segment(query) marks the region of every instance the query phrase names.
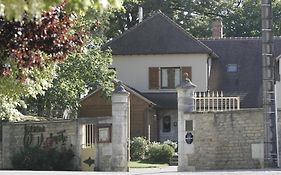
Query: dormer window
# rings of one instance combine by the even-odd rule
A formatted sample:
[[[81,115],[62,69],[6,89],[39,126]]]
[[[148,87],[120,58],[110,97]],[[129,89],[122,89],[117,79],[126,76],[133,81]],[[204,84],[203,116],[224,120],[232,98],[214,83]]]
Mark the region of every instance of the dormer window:
[[[227,67],[227,72],[230,73],[237,73],[238,71],[238,65],[236,64],[228,64]]]

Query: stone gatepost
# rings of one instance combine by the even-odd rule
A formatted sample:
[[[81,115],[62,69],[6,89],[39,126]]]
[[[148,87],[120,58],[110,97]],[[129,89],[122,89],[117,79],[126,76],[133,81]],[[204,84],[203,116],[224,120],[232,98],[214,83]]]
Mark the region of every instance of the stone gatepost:
[[[178,171],[194,171],[195,167],[189,165],[188,159],[188,155],[194,153],[193,137],[192,132],[194,125],[193,121],[188,113],[193,111],[193,95],[196,85],[193,84],[188,77],[186,79],[182,81],[180,85],[177,88],[178,111]]]
[[[122,85],[121,82],[119,82],[112,96],[112,149],[111,170],[114,171],[128,171],[128,158],[127,160],[128,155],[127,151],[128,133],[128,128],[129,112],[130,114],[129,107],[129,92],[126,91]]]

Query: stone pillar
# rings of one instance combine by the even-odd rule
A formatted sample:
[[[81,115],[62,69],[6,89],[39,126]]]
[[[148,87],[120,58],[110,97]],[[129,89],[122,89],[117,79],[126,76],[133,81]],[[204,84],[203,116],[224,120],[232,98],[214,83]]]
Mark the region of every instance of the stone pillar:
[[[129,112],[130,114],[129,107],[129,92],[126,91],[121,83],[122,82],[119,82],[112,96],[112,152],[111,167],[112,171],[128,171],[128,161],[127,157],[128,157],[127,149],[128,135],[128,126]]]
[[[186,78],[186,79],[182,81],[180,85],[177,88],[178,111],[178,171],[194,171],[195,167],[190,166],[188,160],[188,155],[193,153],[194,151],[194,147],[193,143],[189,144],[187,143],[185,138],[187,133],[186,126],[186,120],[190,120],[190,115],[189,117],[188,113],[193,111],[193,96],[194,90],[196,86],[189,80],[191,79]],[[193,126],[195,124],[192,124],[192,128]]]

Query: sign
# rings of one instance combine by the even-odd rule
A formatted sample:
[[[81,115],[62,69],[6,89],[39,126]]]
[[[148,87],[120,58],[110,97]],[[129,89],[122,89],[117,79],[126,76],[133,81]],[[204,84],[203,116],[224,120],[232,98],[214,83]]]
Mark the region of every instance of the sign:
[[[185,136],[185,140],[187,144],[191,144],[193,141],[193,134],[191,132],[187,132],[187,134]]]

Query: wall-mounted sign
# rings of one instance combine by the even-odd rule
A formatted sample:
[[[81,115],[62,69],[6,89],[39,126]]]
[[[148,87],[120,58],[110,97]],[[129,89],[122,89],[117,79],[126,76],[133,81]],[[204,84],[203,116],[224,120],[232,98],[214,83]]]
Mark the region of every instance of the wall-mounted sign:
[[[191,144],[193,141],[193,134],[191,132],[187,132],[187,134],[185,136],[185,140],[187,144]]]
[[[109,126],[99,126],[97,127],[98,135],[97,133],[98,137],[98,143],[102,143],[111,142],[111,125]]]
[[[25,125],[24,128],[24,135],[23,142],[24,146],[36,145],[40,147],[42,146],[51,148],[52,147],[58,145],[58,144],[65,145],[65,144],[67,140],[67,136],[65,135],[66,131],[64,130],[54,133],[50,133],[46,132],[45,126],[31,125]]]

